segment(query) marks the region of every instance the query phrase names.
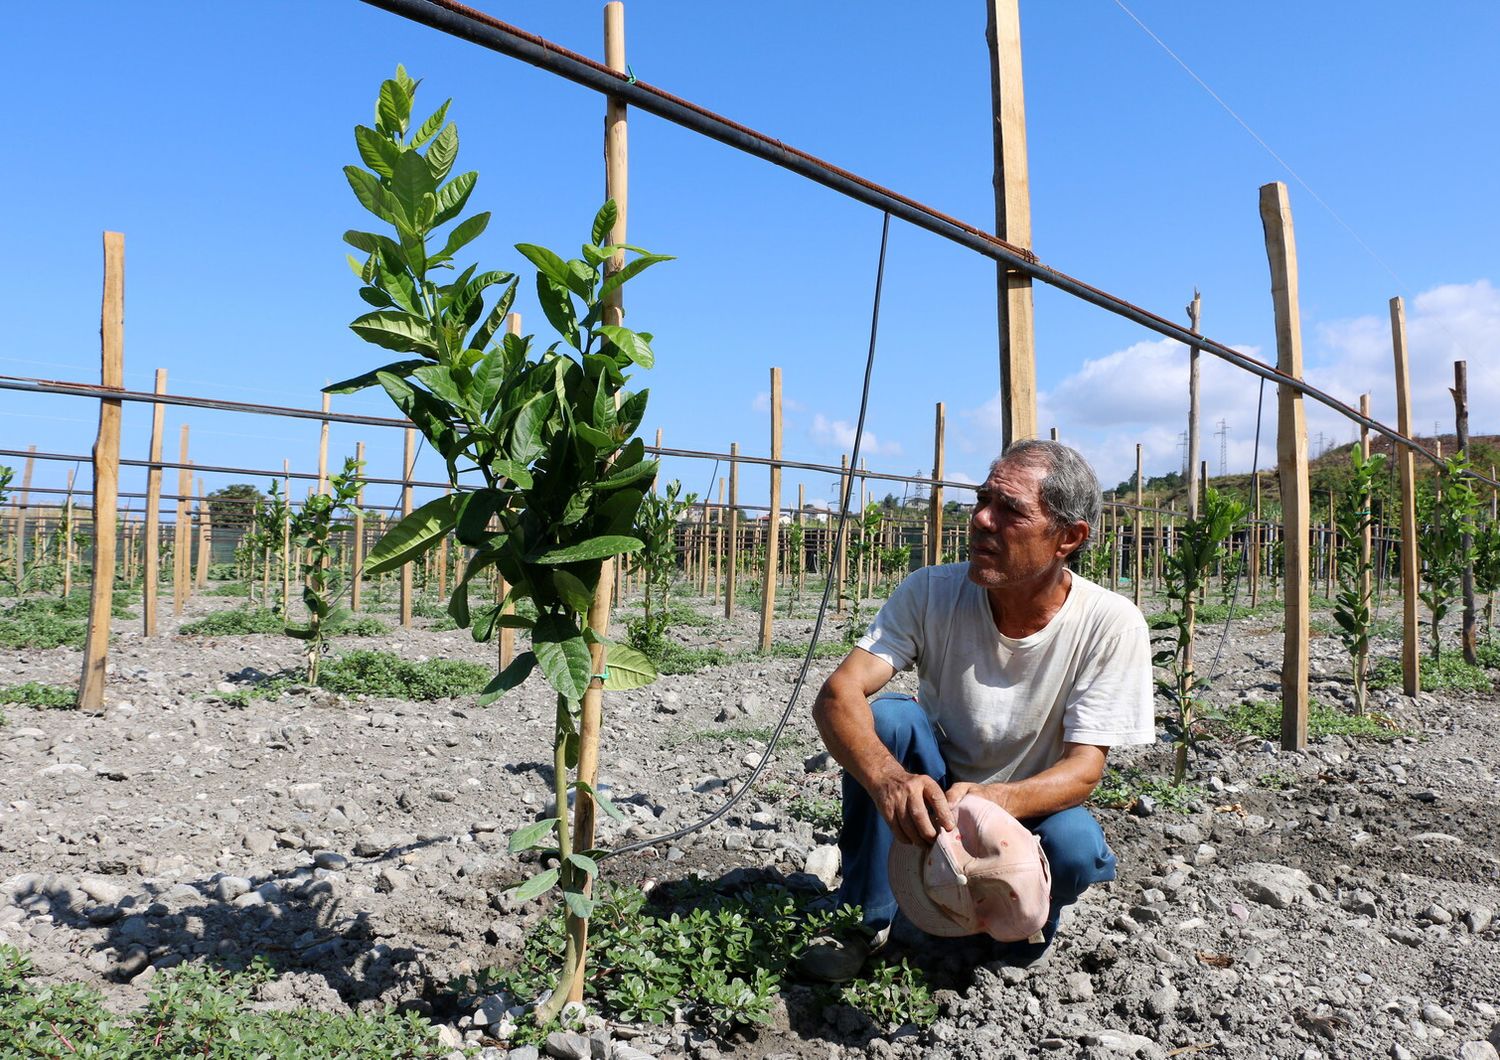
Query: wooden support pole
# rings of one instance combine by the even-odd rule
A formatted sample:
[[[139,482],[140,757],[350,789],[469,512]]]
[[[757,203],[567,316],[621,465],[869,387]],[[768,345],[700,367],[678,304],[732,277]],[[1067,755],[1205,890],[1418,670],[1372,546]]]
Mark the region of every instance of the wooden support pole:
[[[290,529],[291,523],[291,508],[289,460],[283,459],[283,488],[284,508],[282,522],[282,610],[283,622],[290,619],[291,583],[291,570],[292,562]]]
[[[837,524],[840,528],[833,546],[837,554],[835,599],[836,603],[836,613],[840,615],[844,614],[844,599],[847,576],[847,545],[849,536],[846,517],[842,517],[847,511],[848,506],[846,500],[850,493],[849,458],[846,454],[841,456],[841,472],[838,497],[840,520]]]
[[[1471,666],[1478,665],[1477,650],[1477,618],[1474,581],[1473,534],[1466,528],[1461,535],[1461,594],[1463,607],[1461,640],[1464,659]],[[1454,363],[1455,382],[1451,392],[1455,406],[1456,440],[1457,452],[1461,458],[1467,459],[1469,452],[1469,419],[1467,381],[1467,361],[1459,360]]]
[[[1196,345],[1189,348],[1189,411],[1188,434],[1188,519],[1196,519],[1199,511],[1200,477],[1200,350]],[[1187,308],[1191,331],[1195,334],[1200,334],[1201,308],[1201,293],[1195,288],[1193,298]]]
[[[1252,611],[1258,602],[1260,579],[1261,542],[1263,534],[1262,524],[1261,480],[1258,468],[1252,468],[1252,497],[1253,511],[1251,527],[1249,568],[1250,572],[1249,582],[1250,606]]]
[[[160,571],[160,507],[163,470],[161,466],[164,422],[164,406],[158,402],[152,405],[152,424],[148,456],[151,466],[148,471],[145,523],[143,603],[144,636],[151,637],[157,636],[158,617],[157,613]],[[155,372],[154,393],[161,394],[166,393],[167,371],[159,367]]]
[[[987,36],[990,51],[996,218],[995,234],[1015,246],[1029,249],[1032,241],[1019,5],[1019,0],[986,0]],[[1036,437],[1036,395],[1032,277],[997,264],[997,280],[1003,444]]]
[[[1144,498],[1143,456],[1143,447],[1141,443],[1136,443],[1136,510],[1132,518],[1133,532],[1133,557],[1132,578],[1133,602],[1138,609],[1143,601],[1143,520]]]
[[[933,477],[935,481],[931,488],[929,502],[929,530],[927,554],[924,559],[925,565],[938,565],[941,561],[941,544],[943,525],[944,490],[940,484],[945,474],[945,403],[937,402],[935,412]]]
[[[67,471],[66,494],[64,510],[63,528],[65,532],[61,537],[59,558],[63,566],[63,581],[62,598],[66,601],[72,592],[73,554],[73,543],[75,515],[75,508],[73,500],[73,491],[75,475],[73,468]],[[128,548],[127,550],[127,578],[128,582]],[[126,528],[128,543],[128,524]]]
[[[1401,587],[1403,602],[1402,659],[1403,691],[1408,696],[1416,696],[1421,689],[1418,619],[1420,560],[1417,541],[1415,456],[1407,447],[1394,447],[1401,492],[1401,545],[1400,549]],[[1404,304],[1399,296],[1390,300],[1397,406],[1397,431],[1407,437],[1413,436],[1409,363],[1406,340]]]
[[[713,601],[718,602],[722,588],[723,578],[723,563],[725,547],[724,521],[725,517],[725,478],[720,476],[718,482],[718,499],[714,522],[713,583]]]
[[[770,373],[771,461],[769,476],[769,510],[767,522],[766,557],[763,584],[759,650],[768,653],[772,646],[772,626],[774,614],[777,572],[780,552],[780,519],[782,470],[778,462],[782,457],[782,377],[780,367],[771,367]]]
[[[1367,489],[1358,502],[1365,513],[1360,544],[1360,601],[1374,610],[1372,574],[1373,497]],[[1359,446],[1363,461],[1368,462],[1370,455],[1370,437],[1368,425],[1361,424]],[[1359,403],[1360,414],[1368,420],[1371,415],[1371,395],[1367,393],[1361,395]],[[1364,711],[1364,702],[1359,702],[1359,710]]]
[[[174,559],[173,604],[174,616],[182,616],[189,592],[189,564],[191,549],[191,538],[188,531],[188,498],[191,488],[191,473],[189,469],[189,425],[184,423],[180,430],[179,470],[174,532]]]
[[[325,419],[321,421],[318,466],[317,492],[319,496],[327,495],[329,490],[328,467],[328,459],[329,420]],[[330,410],[331,395],[325,392],[321,396],[321,411],[326,415]]]
[[[1309,533],[1309,491],[1306,430],[1301,392],[1278,384],[1278,461],[1285,532],[1285,625],[1282,676],[1282,748],[1288,750],[1303,750],[1307,741],[1309,651],[1309,573],[1307,553]],[[1296,379],[1303,377],[1295,238],[1287,187],[1276,181],[1260,188],[1260,207],[1270,268],[1276,327],[1279,372]]]
[[[798,496],[796,517],[797,525],[803,529],[796,569],[796,592],[799,596],[805,585],[808,546],[805,515],[805,483],[798,483]]]
[[[365,443],[361,441],[356,443],[355,458],[360,467],[360,482],[355,502],[351,563],[350,607],[352,611],[357,612],[361,609],[364,554],[365,517],[363,509],[364,499],[364,482],[366,475],[364,468]]]
[[[726,547],[724,615],[726,619],[732,618],[736,592],[738,556],[738,535],[739,531],[737,505],[738,501],[738,443],[731,443],[730,447],[728,508],[727,517],[728,535]]]
[[[401,500],[401,512],[403,518],[411,514],[413,507],[413,492],[412,481],[415,471],[416,429],[408,427],[404,431]],[[399,623],[402,628],[412,627],[413,565],[409,562],[401,566],[399,588]]]
[[[211,555],[211,516],[206,503],[204,482],[201,477],[197,481],[198,507],[198,523],[197,530],[198,548],[196,568],[194,580],[195,589],[200,590],[206,589]]]
[[[1328,497],[1325,566],[1325,597],[1331,600],[1334,595],[1334,586],[1337,562],[1336,557],[1336,504],[1334,491],[1330,488]]]
[[[78,700],[80,711],[101,714],[105,711],[104,697],[116,561],[116,521],[122,401],[101,398],[97,439],[93,452],[93,514],[94,547],[89,616]],[[123,388],[124,300],[124,235],[108,231],[104,235],[104,275],[101,314],[101,386]]]

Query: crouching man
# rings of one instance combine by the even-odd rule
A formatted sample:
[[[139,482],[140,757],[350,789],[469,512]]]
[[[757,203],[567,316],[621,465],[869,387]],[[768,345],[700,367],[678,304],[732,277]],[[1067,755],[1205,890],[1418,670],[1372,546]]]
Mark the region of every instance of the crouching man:
[[[1067,560],[1086,545],[1101,515],[1102,499],[1095,473],[1077,451],[1052,441],[1021,441],[1008,446],[979,490],[971,519],[969,562],[923,568],[902,581],[857,646],[822,686],[813,714],[828,751],[844,767],[841,902],[862,906],[865,930],[852,938],[820,941],[799,962],[805,974],[838,982],[855,976],[869,954],[884,944],[897,906],[888,871],[893,843],[926,847],[929,868],[945,846],[961,851],[958,806],[966,799],[963,821],[971,821],[976,798],[998,806],[1038,838],[1051,886],[1040,931],[1009,947],[1006,958],[1023,962],[1038,958],[1052,942],[1060,912],[1093,883],[1114,879],[1115,860],[1094,817],[1082,806],[1102,777],[1109,747],[1154,741],[1153,685],[1147,624],[1132,603],[1070,571]],[[919,674],[919,695],[874,697],[896,673],[915,664]],[[898,849],[895,864],[920,863],[921,853]]]

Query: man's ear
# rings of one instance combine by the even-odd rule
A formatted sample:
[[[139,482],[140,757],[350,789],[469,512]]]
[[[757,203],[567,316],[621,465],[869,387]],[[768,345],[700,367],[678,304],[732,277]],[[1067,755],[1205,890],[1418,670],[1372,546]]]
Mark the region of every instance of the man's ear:
[[[1059,559],[1066,560],[1083,547],[1090,537],[1089,524],[1084,520],[1077,520],[1062,529],[1056,554]]]

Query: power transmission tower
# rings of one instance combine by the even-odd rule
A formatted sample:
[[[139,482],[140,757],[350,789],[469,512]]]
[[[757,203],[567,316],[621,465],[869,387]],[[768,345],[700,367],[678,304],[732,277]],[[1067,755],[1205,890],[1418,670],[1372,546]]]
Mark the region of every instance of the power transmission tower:
[[[1219,477],[1224,478],[1227,474],[1227,438],[1229,427],[1222,417],[1218,423],[1219,429],[1216,433],[1219,439]]]
[[[1188,461],[1189,436],[1187,430],[1179,433],[1179,447],[1182,452],[1182,473],[1185,479],[1188,473]]]

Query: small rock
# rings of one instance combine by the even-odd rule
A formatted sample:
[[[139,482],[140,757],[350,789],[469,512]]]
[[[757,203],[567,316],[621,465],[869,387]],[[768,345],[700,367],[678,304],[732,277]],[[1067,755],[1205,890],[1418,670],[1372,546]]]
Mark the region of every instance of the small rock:
[[[250,854],[258,856],[266,854],[275,848],[277,840],[274,832],[267,830],[257,830],[246,833],[242,841],[243,845]]]
[[[1494,1045],[1487,1041],[1474,1040],[1463,1043],[1460,1047],[1458,1053],[1458,1060],[1497,1060],[1500,1056]]]
[[[251,881],[243,877],[231,876],[222,876],[215,885],[215,896],[221,901],[231,901],[249,892],[251,888]]]
[[[729,851],[741,851],[751,849],[751,838],[743,832],[733,831],[724,836],[724,850]]]
[[[1150,795],[1141,794],[1129,811],[1134,815],[1143,818],[1154,816],[1158,809],[1156,799]]]
[[[841,866],[841,855],[838,847],[830,844],[817,847],[808,855],[804,867],[806,872],[817,877],[823,884],[826,889],[831,890],[835,887]]]
[[[1484,932],[1490,925],[1493,915],[1491,909],[1484,907],[1477,907],[1468,911],[1463,918],[1463,922],[1470,932],[1477,934]]]
[[[1145,1007],[1148,1014],[1158,1019],[1171,1015],[1176,1009],[1180,999],[1178,990],[1169,984],[1158,989],[1147,997]]]
[[[804,760],[804,771],[810,773],[827,771],[836,768],[836,763],[829,752],[821,751],[810,756]]]
[[[592,1060],[593,1052],[590,1038],[572,1032],[556,1031],[548,1035],[545,1044],[547,1055],[563,1060]]]
[[[1425,920],[1435,924],[1447,924],[1452,922],[1453,918],[1452,914],[1438,904],[1434,903],[1427,906],[1419,915],[1419,919]]]
[[[1430,1026],[1446,1029],[1451,1028],[1456,1024],[1454,1018],[1435,1002],[1428,1001],[1422,1004],[1420,1011],[1421,1019]]]
[[[1084,972],[1075,972],[1066,976],[1061,995],[1064,1001],[1079,1002],[1091,1000],[1094,996],[1094,989],[1091,976]]]
[[[317,852],[314,856],[314,865],[318,868],[334,871],[342,871],[347,869],[350,863],[348,858],[341,854],[334,851],[325,850]]]

